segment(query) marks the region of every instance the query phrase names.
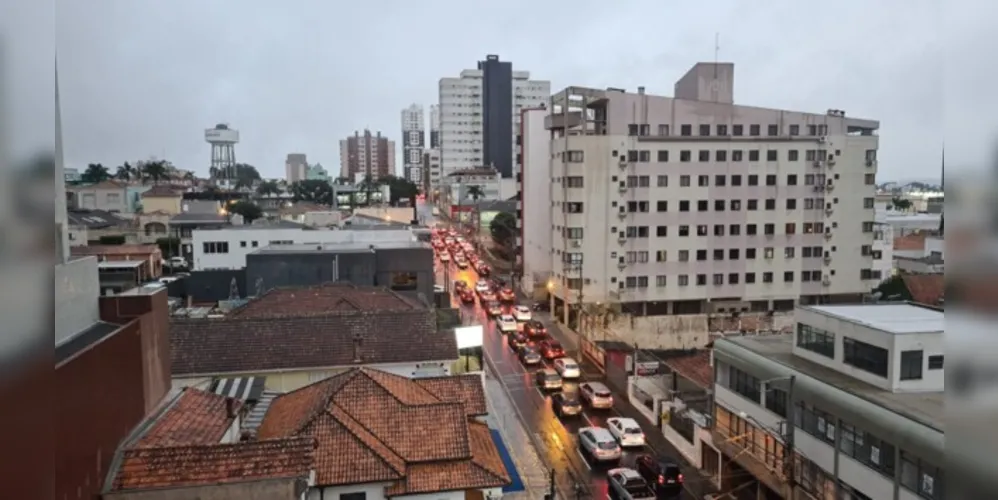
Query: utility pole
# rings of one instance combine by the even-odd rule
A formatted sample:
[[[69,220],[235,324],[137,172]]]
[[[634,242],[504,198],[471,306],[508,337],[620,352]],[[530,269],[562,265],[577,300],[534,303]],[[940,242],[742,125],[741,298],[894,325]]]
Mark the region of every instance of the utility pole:
[[[787,472],[788,484],[790,491],[790,500],[796,499],[796,480],[795,475],[796,471],[795,434],[795,405],[794,401],[795,385],[795,375],[791,375],[789,378],[787,396],[787,419],[784,439],[787,458],[784,465]]]

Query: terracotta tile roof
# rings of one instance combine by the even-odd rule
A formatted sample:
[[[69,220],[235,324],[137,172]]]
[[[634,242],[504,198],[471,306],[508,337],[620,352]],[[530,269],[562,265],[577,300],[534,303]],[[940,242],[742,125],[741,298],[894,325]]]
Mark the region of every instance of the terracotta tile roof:
[[[224,444],[177,446],[125,450],[111,489],[120,490],[208,485],[270,479],[307,477],[314,468],[315,439],[308,437],[297,437],[285,439]]]
[[[317,440],[316,463],[316,484],[324,486],[396,481],[387,493],[392,495],[499,487],[511,482],[486,426],[468,421],[468,416],[480,402],[450,399],[460,396],[478,397],[464,386],[472,379],[459,376],[450,386],[436,378],[428,383],[368,368],[357,368],[275,398],[257,431],[261,440],[298,435],[313,436]]]
[[[713,384],[714,376],[713,368],[710,364],[711,355],[709,350],[704,349],[692,353],[686,356],[673,357],[665,360],[665,364],[677,373],[703,388],[711,388]]]
[[[893,249],[903,251],[924,250],[927,233],[912,233],[903,236],[895,237],[893,244]]]
[[[325,315],[338,312],[389,311],[429,309],[427,306],[382,287],[360,287],[350,283],[330,283],[307,287],[272,288],[261,296],[230,312],[229,317],[250,318],[269,318],[291,316]]]
[[[125,189],[128,184],[112,179],[108,179],[95,184],[73,186],[70,190],[77,191],[82,191],[98,189]]]
[[[463,402],[466,406],[468,416],[483,416],[488,414],[488,410],[481,377],[476,374],[465,374],[461,375],[423,378],[414,379],[416,383],[441,400],[453,402]]]
[[[940,300],[944,298],[945,286],[945,276],[942,274],[904,274],[902,279],[906,288],[911,295],[914,302],[932,306],[936,306],[940,305]]]
[[[124,245],[93,245],[74,247],[70,248],[73,255],[146,255],[150,254],[161,253],[159,247],[155,245],[126,244]]]
[[[232,405],[233,410],[238,411],[240,402],[231,398],[192,388],[186,388],[176,399],[139,439],[132,448],[151,448],[184,445],[206,445],[219,443],[234,420],[228,416],[228,405]]]
[[[156,185],[141,194],[141,197],[145,198],[158,197],[169,197],[173,198],[182,196],[182,192],[176,188],[168,185],[159,184],[161,185]]]
[[[302,317],[198,319],[182,319],[171,322],[171,351],[172,371],[174,375],[214,375],[237,372],[356,366],[362,364],[403,363],[457,360],[458,356],[456,340],[452,331],[437,331],[435,316],[431,309],[377,312],[355,312]]]

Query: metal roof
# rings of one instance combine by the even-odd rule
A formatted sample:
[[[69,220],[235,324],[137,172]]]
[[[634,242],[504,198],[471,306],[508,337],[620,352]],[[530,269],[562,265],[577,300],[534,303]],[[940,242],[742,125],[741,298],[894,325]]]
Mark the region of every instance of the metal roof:
[[[802,309],[814,311],[834,318],[862,325],[896,335],[902,334],[943,332],[945,328],[944,312],[910,304],[864,304],[862,305],[827,305],[803,306]]]
[[[102,261],[98,263],[98,269],[110,269],[133,268],[139,267],[147,261],[140,260],[124,260],[120,261]]]

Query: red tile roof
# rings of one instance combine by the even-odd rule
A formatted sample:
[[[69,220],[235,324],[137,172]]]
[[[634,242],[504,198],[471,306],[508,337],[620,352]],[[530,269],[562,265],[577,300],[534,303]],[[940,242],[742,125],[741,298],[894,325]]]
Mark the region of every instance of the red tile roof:
[[[162,184],[160,185],[156,185],[141,194],[141,197],[145,198],[160,197],[166,197],[175,198],[183,196],[181,190],[171,186]]]
[[[906,288],[911,295],[914,302],[932,306],[940,306],[940,301],[944,298],[945,286],[945,278],[943,274],[904,274],[902,279]]]
[[[240,404],[238,400],[193,388],[186,388],[174,402],[153,424],[133,446],[135,448],[148,448],[185,445],[206,445],[219,443],[233,422],[233,418],[229,417],[229,404],[234,411],[238,411]]]
[[[665,360],[665,364],[680,375],[703,388],[712,388],[714,376],[713,368],[710,364],[711,355],[709,350],[699,350],[686,356],[674,357]]]
[[[315,440],[309,437],[297,437],[285,439],[243,442],[228,444],[196,445],[130,449],[125,451],[112,486],[112,490],[126,490],[210,485],[267,479],[296,478],[307,478],[314,467]]]
[[[924,250],[927,233],[912,233],[904,236],[894,237],[893,249],[903,251]]]
[[[295,436],[313,436],[317,440],[316,463],[316,483],[323,486],[396,481],[386,494],[397,495],[506,486],[510,481],[487,428],[467,419],[480,411],[479,392],[470,389],[470,379],[478,376],[454,377],[448,383],[443,377],[424,382],[372,369],[358,368],[275,398],[257,432],[261,439]]]
[[[274,288],[230,313],[228,317],[249,318],[271,318],[278,317],[323,315],[340,312],[389,311],[428,309],[427,306],[382,287],[360,287],[350,283],[331,283],[307,287]]]

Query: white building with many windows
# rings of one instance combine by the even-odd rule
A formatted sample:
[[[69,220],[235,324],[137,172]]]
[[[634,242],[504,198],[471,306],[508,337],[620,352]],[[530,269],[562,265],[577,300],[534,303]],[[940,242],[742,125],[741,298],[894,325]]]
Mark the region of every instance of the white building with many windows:
[[[714,342],[715,398],[713,441],[737,466],[729,475],[748,474],[758,479],[762,489],[784,498],[793,498],[788,479],[794,476],[799,489],[811,497],[889,500],[943,499],[944,413],[944,315],[940,310],[909,304],[884,304],[811,306],[797,308],[795,333],[788,335],[731,337]]]

